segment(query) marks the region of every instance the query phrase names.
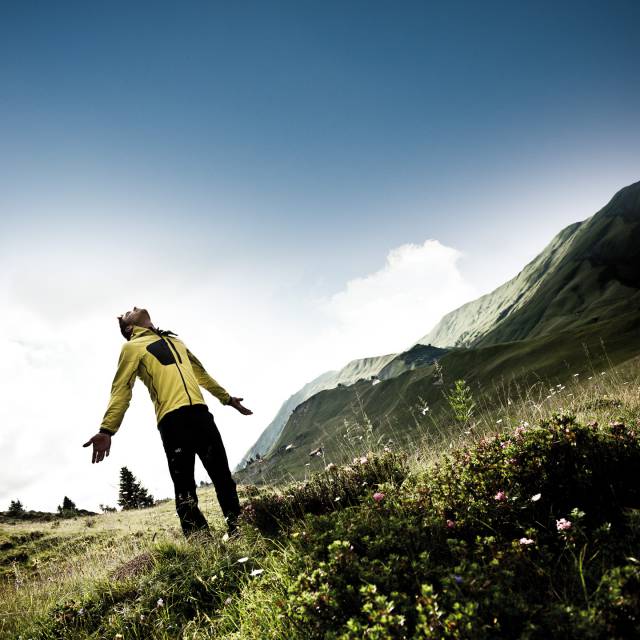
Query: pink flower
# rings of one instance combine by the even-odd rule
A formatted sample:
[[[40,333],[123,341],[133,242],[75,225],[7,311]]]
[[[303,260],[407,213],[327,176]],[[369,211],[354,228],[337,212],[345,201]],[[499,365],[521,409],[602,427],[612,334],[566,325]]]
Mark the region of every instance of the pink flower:
[[[529,538],[524,537],[520,539],[519,542],[522,545],[529,545],[534,544],[534,541],[533,540]]]
[[[571,529],[572,525],[571,521],[566,520],[565,518],[560,518],[562,519],[556,520],[556,526],[558,531],[563,531]]]
[[[373,499],[377,502],[379,503],[380,502],[384,499],[385,495],[385,494],[381,492],[377,492],[373,494]]]
[[[503,490],[499,490],[494,497],[495,500],[500,502],[508,500],[506,494]]]
[[[456,525],[455,521],[448,519],[447,518],[446,523],[447,528],[452,529],[453,529],[457,526]]]

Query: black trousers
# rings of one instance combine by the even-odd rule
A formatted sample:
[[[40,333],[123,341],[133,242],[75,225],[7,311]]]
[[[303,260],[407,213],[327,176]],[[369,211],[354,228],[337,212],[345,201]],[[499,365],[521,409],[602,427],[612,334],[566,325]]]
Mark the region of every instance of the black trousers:
[[[182,406],[166,414],[158,424],[172,479],[174,484],[176,509],[185,537],[197,531],[209,531],[208,523],[199,508],[194,475],[195,456],[198,455],[205,469],[212,480],[221,509],[226,519],[229,532],[235,531],[240,508],[235,482],[232,477],[223,443],[212,414],[204,404]]]

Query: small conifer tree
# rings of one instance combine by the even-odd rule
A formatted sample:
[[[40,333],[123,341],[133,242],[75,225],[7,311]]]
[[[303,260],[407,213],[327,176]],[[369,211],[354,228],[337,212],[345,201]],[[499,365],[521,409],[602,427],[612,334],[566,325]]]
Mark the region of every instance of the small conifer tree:
[[[102,504],[100,504],[99,507],[103,513],[110,513],[115,512],[118,510],[116,508],[108,505]]]
[[[77,508],[75,503],[71,499],[64,495],[62,505],[57,506],[58,512],[61,516],[69,516],[77,514]]]
[[[132,473],[128,469],[127,467],[122,467],[120,471],[120,481],[118,503],[123,509],[129,509],[134,508],[134,500],[135,490],[134,485],[135,479]]]
[[[122,467],[120,473],[120,483],[118,503],[123,510],[147,507],[153,505],[154,499],[135,477],[127,467]]]
[[[25,511],[21,501],[17,500],[12,500],[8,510],[6,514],[12,517],[20,517],[24,515]]]

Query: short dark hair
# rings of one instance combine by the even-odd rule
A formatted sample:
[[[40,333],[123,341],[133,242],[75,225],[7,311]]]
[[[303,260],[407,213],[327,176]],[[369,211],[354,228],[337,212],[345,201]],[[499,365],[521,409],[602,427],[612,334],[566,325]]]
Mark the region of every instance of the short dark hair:
[[[131,335],[133,330],[132,326],[125,323],[122,316],[119,316],[118,319],[119,323],[120,331],[124,338],[128,341],[131,339]]]

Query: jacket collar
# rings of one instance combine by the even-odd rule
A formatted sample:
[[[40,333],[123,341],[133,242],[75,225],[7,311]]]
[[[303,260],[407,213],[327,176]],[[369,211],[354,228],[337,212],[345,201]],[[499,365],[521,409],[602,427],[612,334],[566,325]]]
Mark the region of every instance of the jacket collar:
[[[142,335],[152,334],[159,335],[178,335],[174,332],[169,330],[164,330],[156,328],[156,330],[151,329],[146,327],[142,327],[134,324],[132,332],[131,339],[134,339]]]
[[[131,339],[135,339],[141,335],[148,333],[150,334],[154,332],[149,328],[136,325],[134,325],[131,336]]]

